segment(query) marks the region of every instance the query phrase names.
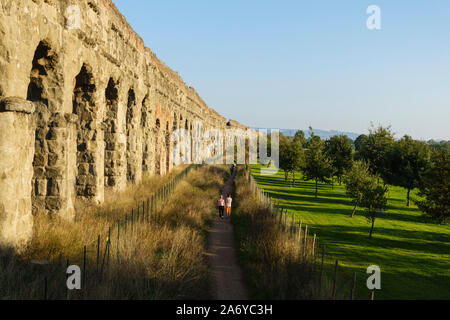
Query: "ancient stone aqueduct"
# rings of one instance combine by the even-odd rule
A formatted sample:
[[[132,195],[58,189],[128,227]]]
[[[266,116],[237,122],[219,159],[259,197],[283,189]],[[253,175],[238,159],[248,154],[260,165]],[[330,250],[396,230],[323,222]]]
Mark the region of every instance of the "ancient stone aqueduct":
[[[214,128],[224,131],[227,127],[246,128],[235,121],[228,121],[206,105],[193,88],[187,86],[178,74],[169,68],[150,51],[110,0],[0,0],[0,244],[20,245],[31,239],[33,216],[40,212],[73,218],[75,201],[103,202],[105,188],[121,190],[129,183],[138,183],[144,173],[163,175],[172,169],[173,165],[170,155],[173,144],[169,136],[174,129],[183,128],[192,132],[194,121],[202,121],[203,129]],[[78,22],[69,19],[77,7],[80,14]]]

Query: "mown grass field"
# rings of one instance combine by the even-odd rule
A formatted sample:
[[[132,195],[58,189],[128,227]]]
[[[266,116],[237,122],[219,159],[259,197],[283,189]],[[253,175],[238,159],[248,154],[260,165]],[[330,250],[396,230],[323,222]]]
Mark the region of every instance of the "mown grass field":
[[[285,208],[298,219],[302,220],[312,232],[317,234],[319,245],[326,244],[326,274],[331,278],[334,268],[335,259],[339,260],[338,278],[337,283],[338,290],[349,291],[353,272],[357,272],[357,287],[356,296],[360,299],[367,299],[370,293],[365,284],[368,276],[365,271],[369,265],[378,265],[381,270],[381,290],[376,291],[374,299],[450,299],[450,226],[435,224],[428,222],[414,204],[406,208],[406,189],[390,186],[389,191],[389,209],[379,215],[375,222],[373,238],[369,239],[370,224],[364,215],[363,209],[358,209],[354,217],[350,217],[353,207],[351,200],[346,194],[344,186],[323,184],[319,184],[319,197],[314,199],[314,181],[303,181],[299,174],[294,188],[284,182],[284,173],[281,169],[276,176],[260,176],[259,165],[252,165],[252,172],[259,185]],[[319,257],[322,250],[318,249]]]

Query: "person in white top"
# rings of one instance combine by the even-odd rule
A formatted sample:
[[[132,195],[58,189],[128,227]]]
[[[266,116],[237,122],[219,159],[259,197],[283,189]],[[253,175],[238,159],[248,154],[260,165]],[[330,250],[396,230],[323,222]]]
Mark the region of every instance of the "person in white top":
[[[228,194],[226,200],[226,210],[228,218],[230,215],[231,217],[231,209],[232,203],[232,199],[230,194]]]
[[[222,195],[221,195],[219,200],[218,201],[219,216],[222,220],[224,216],[225,204],[225,200],[224,200]]]

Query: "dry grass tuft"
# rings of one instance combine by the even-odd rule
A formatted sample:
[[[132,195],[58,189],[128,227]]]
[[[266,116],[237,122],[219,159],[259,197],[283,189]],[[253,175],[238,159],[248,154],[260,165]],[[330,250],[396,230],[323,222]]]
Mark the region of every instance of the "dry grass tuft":
[[[233,220],[238,246],[238,252],[240,261],[245,273],[250,290],[251,289],[253,298],[282,300],[289,299],[318,299],[325,298],[325,294],[321,293],[318,285],[317,266],[313,264],[311,239],[308,240],[308,246],[306,250],[307,259],[304,259],[303,246],[297,233],[288,233],[280,223],[261,203],[253,193],[242,168],[239,168],[236,181],[235,198],[237,206]],[[328,286],[328,280],[324,278],[324,285]]]
[[[205,166],[189,173],[176,187],[162,209],[155,213],[146,220],[125,223],[122,218],[148,198],[151,194],[181,171],[173,172],[170,177],[159,177],[145,178],[140,185],[127,188],[123,193],[109,193],[103,206],[79,206],[75,222],[68,222],[61,219],[41,216],[35,218],[34,239],[24,253],[19,255],[9,251],[0,251],[0,299],[42,299],[44,295],[44,284],[47,277],[47,296],[51,299],[209,299],[208,269],[204,252],[206,244],[206,228],[215,210],[215,202],[217,195],[223,186],[227,170],[224,166]],[[82,290],[67,292],[65,284],[66,280],[66,258],[73,264],[78,264],[83,270],[83,247],[87,244],[85,283]],[[106,232],[116,219],[122,219],[120,229],[115,225],[111,232],[109,251],[106,245]],[[32,265],[30,259],[44,259],[49,261],[49,265]],[[97,255],[97,235],[101,235],[100,240],[99,255]]]

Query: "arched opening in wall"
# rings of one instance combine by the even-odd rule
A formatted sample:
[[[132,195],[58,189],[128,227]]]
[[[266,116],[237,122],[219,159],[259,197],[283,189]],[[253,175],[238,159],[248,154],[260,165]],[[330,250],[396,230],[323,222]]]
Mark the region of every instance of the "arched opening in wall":
[[[173,120],[173,127],[172,131],[176,131],[178,128],[178,120],[177,115],[178,114],[174,113]]]
[[[141,126],[143,134],[143,138],[142,159],[142,169],[144,173],[150,171],[150,143],[149,138],[150,140],[149,123],[150,113],[149,107],[147,102],[148,100],[148,95],[142,100],[141,119]]]
[[[110,77],[105,93],[106,107],[105,122],[104,120],[105,128],[104,136],[105,148],[104,160],[105,162],[104,168],[105,186],[109,187],[113,187],[117,185],[120,174],[119,167],[120,169],[120,150],[118,150],[119,141],[118,132],[118,107],[119,99],[117,85],[117,83]]]
[[[156,119],[155,128],[155,173],[159,175],[161,175],[161,147],[160,142],[161,144],[160,137],[160,132],[161,128],[160,121],[159,119]]]
[[[76,188],[77,196],[81,198],[94,198],[98,193],[98,183],[97,185],[98,174],[96,166],[97,156],[97,143],[96,114],[94,98],[96,87],[92,73],[92,69],[84,63],[81,69],[75,80],[75,87],[73,93],[73,113],[78,115],[77,150],[77,165]]]
[[[194,149],[194,135],[192,122],[190,123],[190,127],[189,131],[191,136],[191,159],[190,159],[193,164],[194,162],[194,158],[195,160],[194,153],[199,151],[195,150]]]
[[[166,155],[166,173],[169,173],[170,167],[170,154],[171,156],[170,147],[170,136],[169,123],[167,120],[166,124],[165,137]]]
[[[50,133],[50,123],[52,120],[52,112],[49,108],[49,88],[54,87],[57,80],[55,69],[58,62],[58,58],[57,54],[53,52],[50,45],[45,41],[41,41],[36,48],[32,63],[32,68],[30,74],[30,81],[27,92],[27,100],[34,102],[36,108],[37,122],[35,134],[35,152],[33,162],[34,175],[32,181],[32,210],[33,214],[46,213],[52,211],[58,211],[61,207],[60,194],[58,184],[61,184],[61,168],[57,166],[62,157],[61,150],[58,148],[59,138],[55,133],[56,127]],[[52,147],[53,148],[49,148],[49,141]]]
[[[127,146],[127,181],[135,181],[136,173],[135,153],[136,149],[136,133],[133,129],[133,120],[135,116],[136,98],[134,90],[130,89],[128,92],[127,108],[126,117],[126,124]]]

